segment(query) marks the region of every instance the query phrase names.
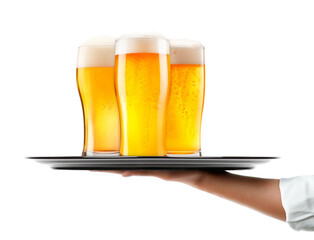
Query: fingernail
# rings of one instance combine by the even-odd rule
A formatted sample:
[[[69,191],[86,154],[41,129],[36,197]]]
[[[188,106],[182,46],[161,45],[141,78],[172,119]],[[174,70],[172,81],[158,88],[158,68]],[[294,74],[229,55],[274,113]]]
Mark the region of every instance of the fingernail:
[[[125,177],[131,177],[132,176],[131,172],[126,171],[122,173],[122,176]]]

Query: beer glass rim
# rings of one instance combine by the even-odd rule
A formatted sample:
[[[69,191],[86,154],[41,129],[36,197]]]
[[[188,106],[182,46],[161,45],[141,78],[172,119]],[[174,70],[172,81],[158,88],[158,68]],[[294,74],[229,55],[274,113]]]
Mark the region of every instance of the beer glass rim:
[[[93,47],[110,46],[115,46],[115,44],[117,40],[117,38],[112,36],[106,35],[100,35],[93,37],[87,40],[81,44],[78,48],[85,47]]]
[[[111,44],[106,44],[92,45],[82,45],[78,46],[78,48],[91,47],[114,47],[115,45],[115,43]]]
[[[163,35],[159,33],[132,33],[130,34],[124,34],[120,36],[117,40],[118,41],[122,39],[163,39],[167,40],[167,38]]]
[[[88,40],[78,47],[77,64],[77,68],[92,67],[114,67],[114,58],[115,44],[116,38],[107,36],[98,36]]]
[[[152,35],[153,34],[132,34],[130,35],[125,35],[120,38],[116,41],[115,54],[115,55],[135,53],[152,53],[165,54],[169,54],[169,43],[168,39],[156,34]]]
[[[170,48],[201,48],[205,49],[205,46],[200,42],[199,41],[190,39],[186,39],[182,38],[183,39],[177,38],[173,38],[175,39],[169,39],[169,44]]]
[[[205,63],[204,53],[205,49],[203,45],[198,41],[193,40],[189,39],[171,39],[169,40],[170,50],[170,63],[173,64],[183,64],[204,65]]]

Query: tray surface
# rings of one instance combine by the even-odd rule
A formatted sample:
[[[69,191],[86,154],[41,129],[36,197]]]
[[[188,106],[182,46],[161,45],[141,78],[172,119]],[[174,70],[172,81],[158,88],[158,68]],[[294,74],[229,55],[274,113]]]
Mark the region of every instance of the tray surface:
[[[219,157],[204,156],[200,157],[166,157],[122,156],[94,157],[72,156],[45,156],[41,157],[27,157],[30,159],[36,160],[37,162],[49,165],[52,169],[77,170],[210,170],[214,171],[227,170],[232,170],[251,169],[260,164],[266,163],[273,159],[278,158],[276,157],[229,156]]]

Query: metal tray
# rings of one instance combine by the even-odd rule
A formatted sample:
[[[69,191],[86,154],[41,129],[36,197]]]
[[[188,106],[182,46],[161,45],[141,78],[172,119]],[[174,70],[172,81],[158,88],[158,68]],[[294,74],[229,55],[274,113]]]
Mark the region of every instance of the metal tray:
[[[68,156],[44,156],[42,157],[26,157],[35,160],[40,163],[49,165],[53,169],[76,170],[209,170],[213,171],[228,170],[235,170],[252,169],[258,165],[266,163],[278,157],[260,157],[238,156],[211,157],[207,156],[197,157],[146,157],[120,156],[98,157]]]

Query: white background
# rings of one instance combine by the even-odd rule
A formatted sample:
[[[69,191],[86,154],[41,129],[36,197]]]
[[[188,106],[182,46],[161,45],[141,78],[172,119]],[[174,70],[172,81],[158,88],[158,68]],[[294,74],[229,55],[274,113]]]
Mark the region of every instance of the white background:
[[[280,159],[248,171],[239,171],[238,174],[270,178],[277,178],[314,173],[314,93],[314,1],[265,0],[261,1],[173,1],[169,0],[147,1],[134,0],[126,1],[56,1],[14,1],[2,0],[0,4],[1,35],[0,40],[0,102],[1,106],[0,143],[1,148],[0,183],[0,239],[165,239],[313,239],[313,233],[294,231],[286,224],[244,207],[178,183],[165,182],[158,179],[134,177],[126,178],[116,175],[83,171],[57,171],[24,158],[25,156],[56,155],[80,155],[83,143],[83,121],[80,101],[76,85],[75,72],[77,48],[82,42],[93,36],[104,34],[118,36],[124,33],[147,31],[159,32],[170,38],[191,38],[201,41],[206,47],[206,93],[202,132],[202,149],[204,155],[253,155],[280,156]]]

